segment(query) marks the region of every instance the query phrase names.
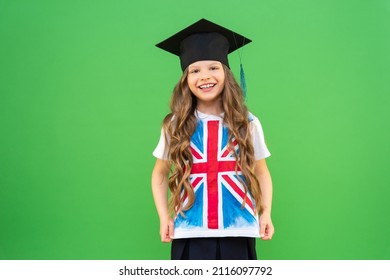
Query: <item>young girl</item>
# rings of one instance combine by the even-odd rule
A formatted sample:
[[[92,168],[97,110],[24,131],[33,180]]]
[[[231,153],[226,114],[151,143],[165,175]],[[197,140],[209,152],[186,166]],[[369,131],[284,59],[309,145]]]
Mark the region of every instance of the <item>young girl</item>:
[[[265,159],[270,154],[265,144],[262,128],[258,119],[249,112],[244,102],[242,90],[235,80],[228,63],[227,54],[252,41],[234,32],[206,20],[202,19],[159,44],[157,46],[180,57],[183,75],[174,89],[170,104],[171,112],[164,120],[160,140],[153,154],[157,159],[152,175],[152,190],[160,222],[161,242],[172,242],[171,251],[171,259],[256,259],[255,237],[260,237],[264,240],[270,240],[275,232],[271,219],[272,183]],[[171,192],[171,197],[168,206],[168,186]]]

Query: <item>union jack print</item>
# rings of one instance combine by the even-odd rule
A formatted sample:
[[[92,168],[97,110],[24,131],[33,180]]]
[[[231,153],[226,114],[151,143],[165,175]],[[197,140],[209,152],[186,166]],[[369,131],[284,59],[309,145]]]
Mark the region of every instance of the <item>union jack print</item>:
[[[200,228],[211,230],[232,228],[253,227],[258,225],[254,204],[249,194],[245,195],[245,188],[239,180],[243,178],[241,170],[236,170],[236,160],[233,152],[228,148],[228,130],[223,124],[222,120],[212,120],[206,121],[198,120],[197,128],[192,136],[190,149],[193,156],[193,164],[190,177],[190,181],[195,193],[195,199],[194,203],[190,209],[184,212],[185,216],[178,214],[175,221],[175,228]],[[239,148],[236,142],[233,141],[234,150],[239,154]],[[184,207],[187,203],[187,197],[184,200]],[[242,209],[242,204],[245,199],[245,207]]]

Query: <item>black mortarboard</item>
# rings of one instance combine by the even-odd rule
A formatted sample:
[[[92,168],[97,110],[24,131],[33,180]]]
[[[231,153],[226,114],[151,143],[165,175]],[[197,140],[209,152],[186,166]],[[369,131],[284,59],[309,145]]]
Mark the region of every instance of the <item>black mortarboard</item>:
[[[205,19],[202,19],[180,31],[174,35],[156,45],[158,47],[164,50],[180,57],[181,67],[183,71],[191,64],[197,61],[204,60],[214,60],[219,61],[229,67],[227,55],[252,41],[232,31]]]

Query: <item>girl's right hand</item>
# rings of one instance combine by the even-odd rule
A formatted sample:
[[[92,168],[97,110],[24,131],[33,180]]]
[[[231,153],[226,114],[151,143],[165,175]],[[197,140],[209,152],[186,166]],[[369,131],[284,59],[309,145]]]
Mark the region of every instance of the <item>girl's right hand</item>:
[[[171,242],[173,238],[174,233],[173,228],[174,230],[174,226],[173,219],[169,217],[169,218],[163,220],[161,221],[160,219],[160,231],[161,241],[164,242]]]

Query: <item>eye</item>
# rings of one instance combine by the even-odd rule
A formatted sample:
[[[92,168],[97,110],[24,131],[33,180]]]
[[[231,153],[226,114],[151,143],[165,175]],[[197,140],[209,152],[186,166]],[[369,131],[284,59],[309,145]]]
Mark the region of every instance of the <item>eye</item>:
[[[217,66],[214,66],[210,67],[210,70],[217,70],[220,68]]]
[[[198,69],[194,69],[190,70],[190,73],[199,73],[200,70]]]

